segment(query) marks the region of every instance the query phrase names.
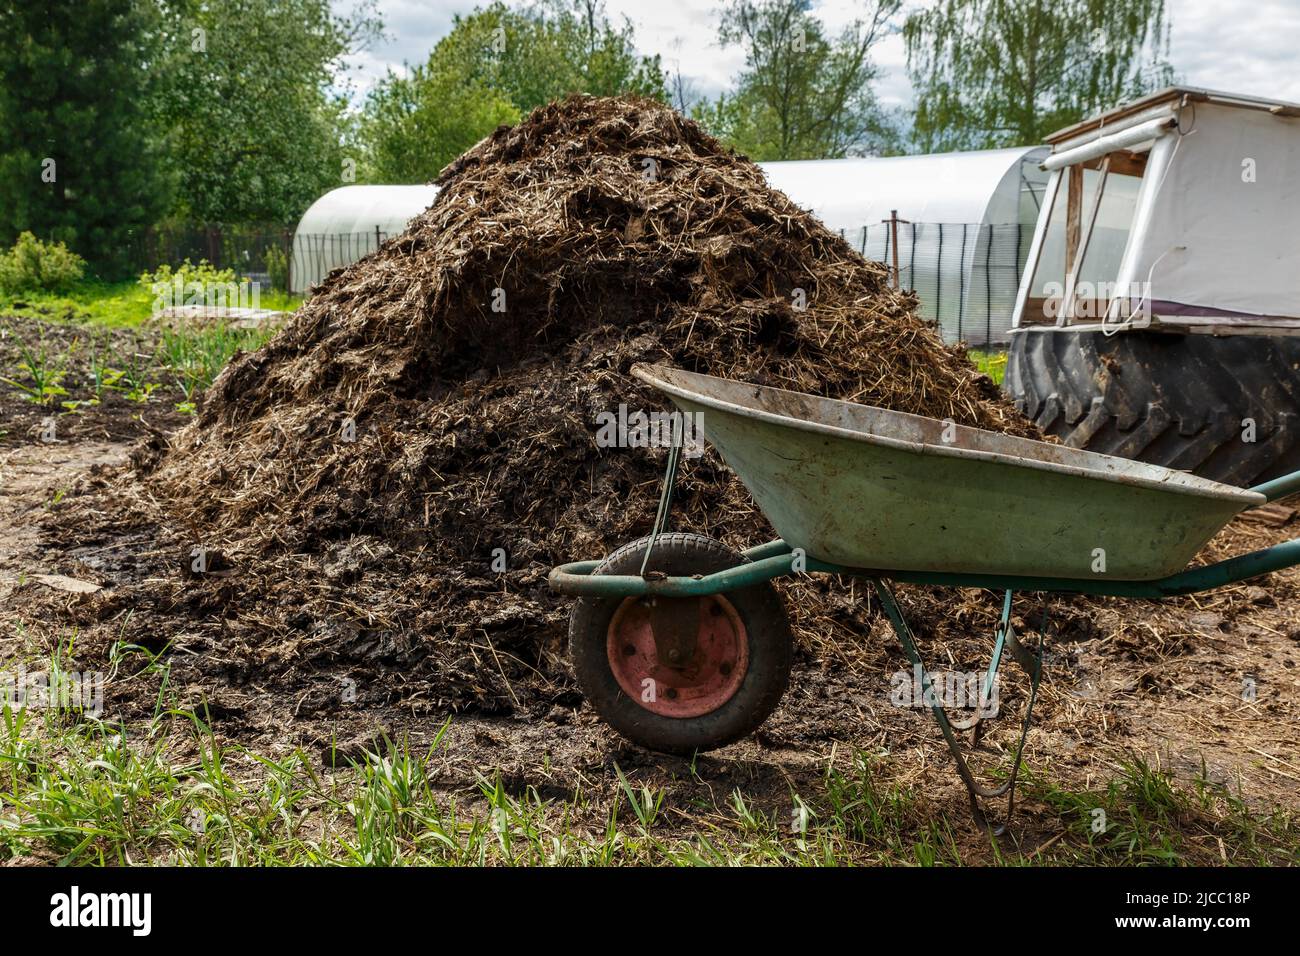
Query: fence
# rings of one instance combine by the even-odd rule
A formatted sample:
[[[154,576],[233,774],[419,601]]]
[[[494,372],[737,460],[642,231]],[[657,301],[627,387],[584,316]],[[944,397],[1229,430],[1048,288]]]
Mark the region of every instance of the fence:
[[[136,271],[151,270],[161,264],[176,265],[188,258],[192,261],[206,260],[218,269],[231,268],[237,275],[268,280],[273,270],[267,260],[267,253],[274,248],[289,259],[293,234],[292,230],[274,225],[205,225],[183,224],[160,226],[145,232],[135,250]],[[279,278],[280,284],[286,284],[284,278]]]
[[[897,233],[897,256],[900,287],[917,293],[922,317],[939,323],[946,341],[964,341],[973,346],[1002,343],[1008,339],[1014,305],[1034,224],[914,223],[898,220],[896,224],[887,221],[840,233],[866,257],[894,267],[894,229]]]
[[[1033,229],[1033,224],[985,224],[911,223],[900,220],[896,223],[900,287],[917,292],[922,317],[939,323],[946,341],[964,341],[973,347],[1007,342],[1016,296]],[[292,245],[291,288],[300,293],[321,281],[331,270],[347,265],[376,249],[389,236],[377,227],[361,232],[326,234],[295,234]],[[894,224],[886,222],[863,227],[843,236],[865,256],[893,267]]]
[[[893,267],[896,250],[900,287],[917,293],[922,317],[938,323],[947,342],[963,341],[975,347],[1007,341],[1016,295],[1033,230],[1033,224],[915,223],[900,220],[873,224],[840,234],[866,257]],[[270,281],[267,252],[274,247],[283,253],[288,263],[287,287],[300,294],[320,282],[330,272],[351,263],[376,250],[391,235],[379,227],[348,233],[299,233],[277,226],[184,226],[151,230],[144,238],[140,269],[186,259],[206,259],[219,268],[232,268],[240,275]],[[287,277],[276,276],[278,285]]]
[[[317,234],[298,232],[293,238],[290,266],[290,288],[297,293],[303,293],[320,282],[333,270],[347,265],[376,250],[390,235],[377,226],[370,230],[360,232]]]
[[[239,275],[270,283],[274,275],[275,286],[301,293],[319,282],[332,270],[349,264],[376,250],[391,235],[378,227],[361,232],[320,234],[295,233],[290,229],[274,226],[170,225],[156,228],[144,233],[137,245],[134,256],[137,271],[151,270],[163,263],[175,265],[188,258],[192,261],[206,260],[218,268],[231,268]],[[268,261],[268,254],[272,249],[280,251],[288,265],[287,275],[277,273]]]

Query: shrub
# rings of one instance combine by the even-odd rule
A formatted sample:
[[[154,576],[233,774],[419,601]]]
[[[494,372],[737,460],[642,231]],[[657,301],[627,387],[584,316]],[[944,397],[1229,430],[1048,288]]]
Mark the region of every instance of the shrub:
[[[8,252],[0,253],[0,288],[10,294],[27,291],[64,291],[83,277],[85,261],[60,242],[44,243],[29,232],[24,231],[18,238],[15,244]]]
[[[159,265],[153,273],[145,272],[139,277],[138,284],[154,296],[153,311],[156,316],[170,307],[198,305],[212,307],[232,307],[248,304],[257,306],[257,290],[251,286],[250,279],[237,277],[233,269],[217,269],[205,259],[193,264],[188,258],[174,269],[168,264]]]
[[[288,260],[284,250],[277,246],[271,246],[266,249],[265,257],[266,267],[271,287],[279,290],[288,291],[289,279],[289,273]]]
[[[202,285],[221,285],[239,282],[233,269],[217,269],[205,259],[201,259],[196,265],[188,257],[174,269],[165,263],[157,267],[155,271],[142,273],[138,280],[140,287],[152,292],[157,284],[174,284],[178,279],[183,286],[198,282]]]

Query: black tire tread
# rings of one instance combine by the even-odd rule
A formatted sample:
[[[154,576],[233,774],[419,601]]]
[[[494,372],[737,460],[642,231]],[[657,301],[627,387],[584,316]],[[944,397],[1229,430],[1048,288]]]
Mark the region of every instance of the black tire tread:
[[[1004,386],[1021,410],[1045,432],[1060,438],[1068,445],[1188,471],[1223,483],[1246,486],[1300,469],[1300,338],[1277,336],[1223,336],[1128,330],[1109,337],[1101,333],[1036,329],[1013,334]],[[1256,420],[1256,442],[1241,441],[1241,421],[1248,417]]]

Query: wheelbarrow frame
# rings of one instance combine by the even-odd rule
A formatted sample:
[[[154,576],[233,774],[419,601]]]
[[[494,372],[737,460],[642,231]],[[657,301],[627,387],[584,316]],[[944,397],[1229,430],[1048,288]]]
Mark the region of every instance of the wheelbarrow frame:
[[[645,596],[688,598],[715,595],[766,583],[780,577],[804,573],[825,573],[869,579],[909,660],[920,671],[923,696],[939,726],[966,787],[975,819],[994,834],[1003,833],[1014,809],[1015,788],[1041,677],[1046,629],[1046,603],[1036,649],[1030,650],[1016,635],[1010,619],[1014,592],[1069,593],[1144,599],[1157,599],[1203,592],[1300,564],[1300,538],[1153,580],[1108,579],[1103,572],[1092,579],[851,567],[819,560],[779,539],[743,551],[745,561],[722,571],[688,577],[645,573],[655,542],[667,524],[680,461],[681,445],[676,442],[670,447],[663,487],[641,575],[594,575],[600,560],[577,561],[553,568],[548,578],[549,587],[561,593],[588,598],[627,598]],[[996,788],[984,788],[977,782],[956,735],[963,728],[954,725],[933,693],[932,683],[913,636],[890,587],[890,582],[931,586],[1003,590],[1005,595],[990,662],[978,697],[981,707],[989,699],[1004,652],[1009,652],[1030,677],[1030,693],[1008,780]],[[1300,471],[1248,489],[1264,496],[1263,504],[1300,491]],[[991,825],[979,801],[1004,795],[1009,798],[1003,824]],[[982,725],[977,716],[973,725],[977,738]]]
[[[794,573],[827,573],[922,585],[1018,591],[1091,594],[1105,596],[1156,599],[1206,591],[1300,564],[1300,537],[1277,545],[1152,580],[1132,580],[1099,574],[1091,578],[1038,577],[1019,575],[848,567],[798,553],[781,538],[743,551],[746,562],[720,572],[694,577],[673,577],[642,575],[593,575],[600,560],[577,561],[554,567],[547,578],[550,588],[569,595],[603,598],[644,596],[701,597],[752,586]],[[658,537],[667,523],[680,464],[681,445],[674,434],[651,538]],[[1300,491],[1300,470],[1247,489],[1264,497],[1257,507]]]

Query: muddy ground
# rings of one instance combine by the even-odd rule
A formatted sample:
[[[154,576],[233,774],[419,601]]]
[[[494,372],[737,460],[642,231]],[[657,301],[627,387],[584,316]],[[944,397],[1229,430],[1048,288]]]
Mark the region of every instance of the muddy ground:
[[[341,656],[339,636],[314,630],[268,645],[254,620],[225,614],[232,595],[268,584],[218,564],[204,576],[192,575],[186,535],[150,523],[116,518],[79,532],[45,519],[72,499],[92,495],[151,443],[155,448],[188,417],[175,409],[182,396],[165,386],[143,403],[110,396],[102,404],[59,415],[52,442],[41,425],[51,412],[0,386],[0,668],[41,659],[75,628],[77,647],[101,663],[116,642],[121,666],[109,685],[106,720],[144,721],[154,712],[161,684],[156,672],[134,677],[145,656],[120,652],[127,644],[142,647],[170,663],[167,693],[206,716],[219,740],[274,757],[302,747],[325,767],[361,757],[379,734],[425,746],[450,719],[438,785],[471,799],[478,779],[499,772],[510,790],[533,786],[544,797],[614,798],[617,765],[635,781],[668,788],[668,825],[688,834],[701,823],[699,805],[714,806],[738,789],[753,808],[788,817],[792,794],[817,795],[827,766],[858,750],[882,755],[892,781],[922,793],[926,814],[947,818],[971,862],[989,860],[988,840],[969,818],[964,792],[928,714],[891,705],[891,677],[907,668],[903,653],[861,584],[847,581],[786,586],[789,601],[804,587],[829,587],[858,640],[850,645],[801,629],[792,685],[779,710],[753,738],[690,762],[639,751],[602,726],[566,677],[538,673],[517,706],[503,714],[426,694],[402,663],[421,635],[385,633],[382,620],[358,629],[366,609],[348,606],[347,569],[326,568],[303,588],[327,589],[340,608],[333,627],[353,629],[355,646]],[[1300,743],[1297,739],[1300,571],[1292,570],[1202,596],[1168,601],[1052,601],[1047,610],[1055,628],[1026,756],[1034,776],[1066,790],[1102,787],[1134,756],[1169,770],[1182,782],[1205,774],[1261,810],[1300,810]],[[999,596],[975,591],[951,595],[951,632],[919,635],[935,669],[980,667]],[[1236,520],[1206,551],[1208,557],[1240,552],[1294,537],[1300,524],[1283,508],[1266,521]],[[982,763],[995,763],[1015,741],[1027,685],[1009,664],[997,728],[986,735]],[[1031,797],[1022,804],[1015,834],[1023,849],[1048,844],[1062,834],[1060,811]],[[502,630],[485,624],[481,639],[456,666],[504,676]],[[1021,626],[1038,617],[1032,596],[1017,604]],[[13,346],[0,338],[0,361],[12,376]],[[148,582],[167,582],[149,603],[136,600]],[[73,372],[65,383],[75,399],[86,387]],[[563,615],[549,610],[547,625],[562,633]],[[269,687],[258,680],[268,668],[282,675]]]

